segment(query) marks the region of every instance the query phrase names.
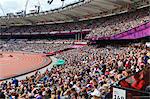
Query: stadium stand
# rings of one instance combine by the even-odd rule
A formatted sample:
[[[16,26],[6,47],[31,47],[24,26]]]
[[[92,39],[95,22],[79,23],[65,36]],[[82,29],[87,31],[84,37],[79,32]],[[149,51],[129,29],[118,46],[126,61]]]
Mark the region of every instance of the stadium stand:
[[[56,54],[55,58],[61,59],[66,61],[66,63],[62,66],[54,67],[52,70],[48,71],[48,70],[43,74],[39,73],[41,72],[36,72],[35,75],[31,76],[32,77],[27,77],[27,79],[19,81],[15,84],[19,85],[17,86],[13,83],[15,79],[14,78],[13,82],[8,84],[7,82],[1,82],[1,87],[2,87],[1,91],[4,92],[5,96],[8,97],[30,98],[35,97],[54,97],[67,98],[72,97],[70,98],[76,97],[80,98],[85,97],[83,98],[98,97],[109,98],[112,94],[110,90],[110,85],[118,81],[123,78],[127,77],[132,74],[141,70],[146,67],[150,63],[147,63],[148,58],[144,58],[150,56],[147,56],[148,50],[144,48],[139,48],[131,46],[121,47],[110,46],[99,48],[95,46],[86,46],[81,48],[66,51],[60,54]],[[61,44],[62,46],[58,44],[53,44],[49,45],[45,44],[31,44],[24,45],[25,41],[24,39],[21,43],[12,43],[8,46],[13,46],[11,47],[6,47],[1,49],[6,49],[12,51],[12,49],[17,51],[23,49],[28,48],[25,50],[32,51],[29,49],[31,49],[38,52],[38,49],[44,49],[47,51],[48,49],[53,50],[63,49],[65,46]],[[21,42],[19,41],[11,40],[7,42]],[[95,92],[90,92],[93,90]]]
[[[4,27],[0,27],[0,37],[7,36],[7,39],[0,39],[0,52],[14,52],[19,51],[26,52],[30,52],[38,54],[49,55],[53,52],[52,56],[59,60],[63,60],[65,62],[60,65],[54,65],[49,68],[49,67],[42,73],[38,69],[30,76],[26,76],[26,79],[20,80],[16,78],[9,79],[9,81],[5,80],[0,82],[0,99],[10,98],[11,99],[33,99],[31,98],[40,99],[115,99],[114,94],[114,88],[118,88],[127,92],[123,95],[128,97],[124,97],[120,99],[130,98],[140,99],[140,96],[149,95],[150,89],[149,91],[150,82],[147,76],[149,74],[150,58],[150,48],[144,44],[150,41],[149,38],[150,35],[138,38],[134,40],[127,39],[121,40],[117,37],[121,34],[128,35],[128,31],[134,30],[134,33],[145,33],[143,32],[136,32],[149,29],[150,15],[150,9],[149,5],[144,7],[140,6],[144,3],[149,4],[148,0],[138,0],[137,5],[132,8],[128,9],[128,8],[133,2],[133,0],[113,0],[115,1],[107,0],[91,0],[87,1],[80,4],[71,5],[72,9],[68,4],[67,8],[59,8],[59,12],[48,13],[47,16],[45,15],[45,19],[52,22],[51,24],[45,23],[39,24],[42,22],[41,13],[36,17],[35,14],[30,14],[23,18],[18,17],[18,22],[27,24],[16,26],[16,24]],[[63,32],[72,35],[75,35],[71,33],[79,34],[84,31],[85,30],[86,37],[81,37],[81,40],[64,38]],[[18,37],[13,37],[13,35],[23,36],[24,35],[28,35],[25,39],[21,39]],[[24,21],[31,17],[32,22],[38,24],[31,24],[26,21]],[[63,39],[56,39],[58,35],[55,35],[54,34],[62,34]],[[113,37],[114,39],[101,40],[102,37]],[[4,21],[0,17],[0,25],[6,25]],[[47,39],[43,39],[43,34],[53,34],[53,36],[50,35],[45,37]],[[69,12],[72,16],[77,13],[77,16],[75,17],[66,16]],[[32,39],[36,34],[40,34],[39,38]],[[15,19],[11,22],[15,22],[17,16],[13,16],[16,18],[10,18],[10,20]],[[74,18],[75,20],[69,22],[65,21]],[[53,14],[48,20],[48,14]],[[56,22],[65,20],[63,23]],[[83,12],[86,7],[87,11]],[[82,11],[77,12],[80,8]],[[43,12],[42,16],[47,12]],[[114,11],[119,11],[118,14]],[[126,11],[122,14],[121,11]],[[145,32],[150,33],[149,30]],[[88,15],[91,18],[87,18]],[[92,13],[87,13],[90,11]],[[97,5],[97,8],[94,6]],[[95,9],[100,8],[97,10]],[[68,50],[66,49],[71,48]]]
[[[147,8],[140,9],[136,11],[132,12],[130,12],[123,14],[112,16],[104,18],[97,19],[85,21],[78,22],[72,23],[55,24],[51,25],[46,25],[28,26],[15,26],[7,28],[4,28],[0,29],[0,33],[4,35],[19,35],[44,34],[55,34],[63,33],[68,33],[68,34],[74,31],[78,31],[76,33],[83,31],[87,29],[87,33],[90,32],[86,37],[86,39],[89,39],[95,37],[99,38],[102,37],[109,37],[114,35],[117,34],[124,32],[141,25],[146,23],[150,21],[150,16],[149,18],[150,11],[150,7],[145,7]],[[91,32],[89,31],[92,30]],[[128,14],[128,18],[127,16]]]
[[[150,9],[148,6],[148,8],[137,10],[139,11],[131,12],[124,14],[116,16],[113,16],[109,18],[106,18],[106,20],[100,22],[101,24],[93,30],[92,31],[88,36],[87,34],[87,38],[90,37],[94,36],[101,37],[110,37],[110,36],[124,32],[136,27],[144,24],[150,21]],[[128,14],[128,18],[127,16]]]

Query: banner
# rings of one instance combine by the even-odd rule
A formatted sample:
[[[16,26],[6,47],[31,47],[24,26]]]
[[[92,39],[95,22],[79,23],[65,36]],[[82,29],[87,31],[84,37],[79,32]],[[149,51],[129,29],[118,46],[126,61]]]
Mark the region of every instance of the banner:
[[[148,22],[146,23],[141,25],[137,27],[131,29],[127,31],[117,34],[113,35],[114,36],[100,37],[96,36],[88,38],[86,39],[97,40],[114,40],[129,39],[136,39],[145,37],[150,36],[150,22]]]

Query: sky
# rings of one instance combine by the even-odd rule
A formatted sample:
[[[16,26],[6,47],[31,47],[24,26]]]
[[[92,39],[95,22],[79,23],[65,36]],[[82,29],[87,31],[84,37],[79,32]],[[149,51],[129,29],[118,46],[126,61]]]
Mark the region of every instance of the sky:
[[[0,0],[0,16],[3,16],[7,14],[8,13],[14,13],[15,15],[15,12],[19,12],[25,9],[25,7],[27,0]],[[27,14],[30,10],[34,10],[35,9],[35,5],[40,5],[41,7],[41,11],[51,10],[52,9],[57,8],[62,6],[62,4],[61,0],[53,0],[52,4],[50,5],[46,2],[49,0],[29,0],[27,7]],[[75,2],[80,0],[65,0],[64,5],[69,4]]]

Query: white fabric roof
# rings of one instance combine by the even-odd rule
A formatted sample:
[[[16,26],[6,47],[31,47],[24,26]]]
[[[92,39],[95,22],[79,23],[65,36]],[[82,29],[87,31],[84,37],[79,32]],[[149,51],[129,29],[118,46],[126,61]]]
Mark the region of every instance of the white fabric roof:
[[[6,18],[1,17],[0,20],[0,25],[21,25],[34,24],[43,23],[43,24],[47,22],[52,23],[68,21],[77,20],[81,20],[85,18],[89,18],[87,19],[97,16],[102,16],[104,12],[108,14],[111,14],[112,12],[112,10],[116,10],[133,3],[132,0],[85,0],[85,2],[84,2],[67,7],[63,9],[59,9],[59,10],[53,12],[49,11],[50,12],[45,12],[33,15],[28,15],[24,17],[20,17],[8,18],[4,17]],[[137,1],[142,1],[140,0],[134,0]],[[150,0],[147,1],[150,2]]]

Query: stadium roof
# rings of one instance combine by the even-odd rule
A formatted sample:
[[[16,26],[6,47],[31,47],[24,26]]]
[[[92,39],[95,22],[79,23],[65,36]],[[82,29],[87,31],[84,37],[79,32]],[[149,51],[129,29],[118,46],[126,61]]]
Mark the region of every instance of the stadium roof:
[[[84,20],[91,19],[99,17],[102,17],[114,14],[125,12],[129,9],[127,8],[137,8],[143,6],[149,6],[150,4],[150,0],[80,0],[82,1],[72,4],[68,5],[64,7],[59,8],[54,10],[37,13],[35,13],[27,14],[26,16],[16,15],[10,16],[6,16],[0,17],[0,25],[3,26],[21,25],[25,25],[40,24],[62,23],[64,22],[79,21]]]

